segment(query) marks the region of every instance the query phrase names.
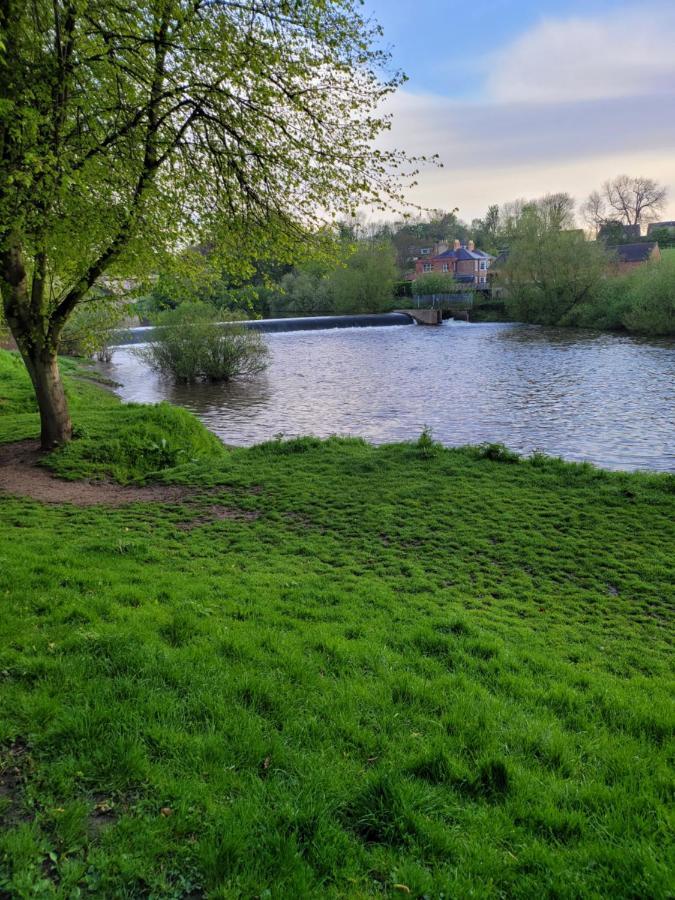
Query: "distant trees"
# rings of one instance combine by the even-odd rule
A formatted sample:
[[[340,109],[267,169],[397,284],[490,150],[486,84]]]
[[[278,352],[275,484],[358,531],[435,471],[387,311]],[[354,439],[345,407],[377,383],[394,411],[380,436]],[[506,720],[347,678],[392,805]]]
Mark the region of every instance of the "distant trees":
[[[474,218],[471,223],[471,235],[477,247],[488,252],[496,254],[499,250],[501,220],[500,207],[496,204],[489,206],[484,218]]]
[[[389,307],[392,303],[394,286],[399,276],[393,248],[391,242],[379,240],[359,242],[348,257],[345,265],[334,270],[329,279],[329,294],[332,309],[337,313],[360,313],[377,312]]]
[[[328,313],[362,313],[377,312],[388,308],[393,304],[394,285],[399,276],[395,258],[395,251],[389,240],[362,240],[344,245],[342,265],[329,267],[315,261],[295,269],[281,279],[279,292],[274,303],[275,309],[297,314]]]
[[[604,183],[600,191],[593,191],[581,206],[581,214],[587,224],[597,230],[604,225],[615,222],[625,225],[642,225],[656,220],[664,207],[668,193],[667,188],[661,185],[653,179],[641,176],[621,175]]]

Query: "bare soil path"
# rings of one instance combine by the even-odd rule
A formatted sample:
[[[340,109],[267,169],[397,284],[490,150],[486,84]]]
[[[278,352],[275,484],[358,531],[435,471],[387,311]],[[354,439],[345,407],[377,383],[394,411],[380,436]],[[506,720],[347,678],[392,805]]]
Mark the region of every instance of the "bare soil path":
[[[36,440],[25,440],[0,445],[0,496],[7,495],[26,497],[45,503],[68,503],[80,506],[106,505],[115,507],[137,502],[170,502],[184,499],[194,494],[194,489],[188,486],[159,484],[143,486],[125,485],[104,481],[69,481],[57,478],[39,463],[45,456]]]

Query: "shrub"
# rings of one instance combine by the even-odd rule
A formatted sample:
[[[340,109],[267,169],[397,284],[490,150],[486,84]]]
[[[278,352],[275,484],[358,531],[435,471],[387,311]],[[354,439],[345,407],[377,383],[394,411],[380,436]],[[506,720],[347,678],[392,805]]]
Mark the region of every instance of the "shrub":
[[[623,322],[628,329],[646,334],[667,335],[675,333],[675,260],[670,254],[657,261],[653,262],[635,271],[629,289],[629,306],[623,317]]]
[[[433,434],[432,430],[429,426],[425,425],[416,442],[416,446],[420,456],[425,459],[430,458],[435,455],[437,451],[441,449],[441,444],[433,440]]]
[[[159,318],[157,331],[149,346],[138,351],[153,369],[183,382],[192,382],[200,380],[217,381],[227,381],[237,377],[252,376],[264,370],[267,364],[267,348],[259,333],[249,330],[233,321],[225,323],[220,322],[218,312],[212,307],[205,304],[184,304],[176,309],[166,311]]]
[[[512,464],[519,463],[521,460],[519,454],[511,450],[501,443],[483,443],[477,447],[475,451],[478,457],[494,461]]]

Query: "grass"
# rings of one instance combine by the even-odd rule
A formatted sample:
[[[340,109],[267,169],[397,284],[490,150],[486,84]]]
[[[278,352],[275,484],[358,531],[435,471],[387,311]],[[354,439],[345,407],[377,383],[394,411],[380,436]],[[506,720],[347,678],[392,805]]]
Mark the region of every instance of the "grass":
[[[181,503],[86,509],[0,499],[0,796],[0,890],[12,897],[294,898],[307,897],[670,897],[673,891],[669,805],[672,801],[673,478],[608,472],[542,457],[519,461],[499,447],[442,450],[426,436],[419,443],[377,448],[356,440],[297,440],[211,454],[209,438],[177,468],[162,468],[162,480],[190,483],[195,493]],[[68,476],[91,472],[89,446],[104,419],[127,447],[141,414],[89,385],[70,379],[76,424],[90,434],[65,454]],[[21,371],[2,381],[7,419],[22,425]],[[118,463],[119,445],[97,468],[131,481],[143,474],[134,452]]]

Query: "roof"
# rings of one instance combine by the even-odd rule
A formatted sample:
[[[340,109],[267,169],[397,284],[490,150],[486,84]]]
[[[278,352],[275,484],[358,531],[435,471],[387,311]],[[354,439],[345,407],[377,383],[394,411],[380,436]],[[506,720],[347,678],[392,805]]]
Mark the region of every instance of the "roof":
[[[645,262],[649,259],[653,252],[658,246],[658,242],[642,242],[635,243],[616,245],[610,248],[617,256],[620,262],[628,262],[632,263]]]
[[[435,256],[431,259],[438,260],[450,259],[457,260],[473,260],[492,259],[493,257],[489,254],[480,250],[469,250],[465,247],[461,247],[456,250],[453,248]]]

